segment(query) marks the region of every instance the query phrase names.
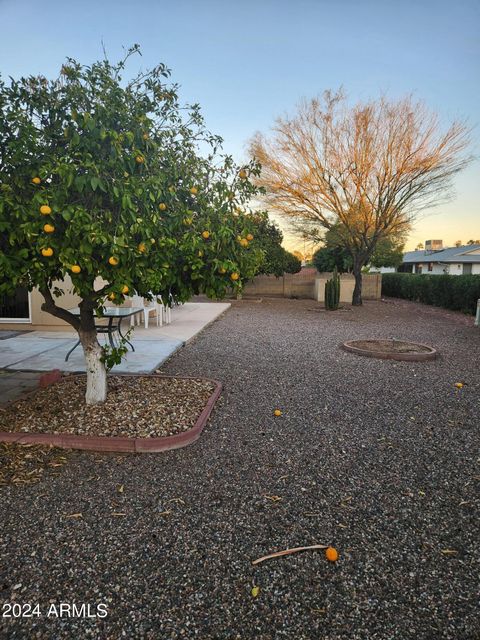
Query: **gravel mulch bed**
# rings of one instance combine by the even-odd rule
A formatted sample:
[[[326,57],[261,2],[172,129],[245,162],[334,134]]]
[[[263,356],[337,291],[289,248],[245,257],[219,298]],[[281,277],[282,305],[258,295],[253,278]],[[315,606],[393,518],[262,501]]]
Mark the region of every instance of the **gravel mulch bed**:
[[[68,376],[59,382],[15,402],[0,410],[0,431],[16,432],[14,431],[104,436],[151,437],[167,436],[186,431],[193,427],[214,389],[214,384],[205,380],[153,377],[109,376],[108,398],[104,405],[87,406],[84,402],[86,383],[85,376]]]
[[[107,640],[120,638],[230,640],[479,640],[479,494],[480,334],[472,319],[404,302],[370,303],[349,312],[315,313],[313,301],[265,300],[233,303],[231,310],[172,358],[161,372],[222,380],[223,393],[201,438],[192,446],[160,454],[113,456],[74,452],[60,475],[30,486],[1,488],[0,549],[1,601],[40,603],[41,617],[0,621],[0,637],[14,639],[84,639]],[[441,354],[437,360],[420,363],[361,358],[338,348],[346,340],[387,337],[433,345]],[[108,615],[105,619],[49,618],[45,612],[51,603],[107,603]],[[252,565],[254,559],[282,549],[315,544],[333,545],[340,552],[338,563],[328,563],[322,550],[308,551]]]

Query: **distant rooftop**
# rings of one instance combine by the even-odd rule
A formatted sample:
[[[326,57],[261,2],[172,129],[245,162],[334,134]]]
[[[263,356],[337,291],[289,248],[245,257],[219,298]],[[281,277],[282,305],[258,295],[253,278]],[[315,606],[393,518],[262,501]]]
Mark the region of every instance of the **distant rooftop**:
[[[418,263],[433,262],[456,263],[467,263],[480,262],[480,244],[471,244],[458,247],[447,248],[440,250],[417,250],[404,253],[403,263]]]

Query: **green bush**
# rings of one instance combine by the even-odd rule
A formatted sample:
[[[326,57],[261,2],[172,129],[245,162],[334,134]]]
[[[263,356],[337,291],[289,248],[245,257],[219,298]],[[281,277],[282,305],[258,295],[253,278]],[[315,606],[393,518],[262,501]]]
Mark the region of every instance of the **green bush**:
[[[477,302],[480,297],[480,275],[462,275],[458,276],[446,275],[426,275],[402,273],[388,273],[382,275],[382,295],[407,299],[475,315]]]

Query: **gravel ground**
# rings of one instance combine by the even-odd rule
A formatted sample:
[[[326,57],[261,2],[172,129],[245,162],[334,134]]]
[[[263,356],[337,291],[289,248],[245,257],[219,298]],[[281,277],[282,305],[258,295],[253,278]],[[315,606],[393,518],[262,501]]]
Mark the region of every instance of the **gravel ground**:
[[[200,440],[190,447],[160,454],[122,455],[71,453],[60,474],[28,487],[8,487],[1,489],[0,601],[40,604],[41,617],[1,621],[4,638],[199,639],[426,640],[479,640],[479,484],[480,334],[470,318],[406,302],[368,303],[361,309],[325,313],[312,301],[266,300],[236,302],[228,313],[165,364],[163,373],[211,377],[225,382],[224,392]],[[396,362],[355,356],[337,348],[344,339],[393,338],[430,344],[440,350],[439,360],[422,363]],[[58,618],[46,615],[50,604],[72,603],[109,606],[106,619]],[[340,551],[338,563],[327,563],[323,551],[311,551],[271,560],[254,567],[250,561],[273,551],[310,544],[331,544]],[[251,596],[253,586],[261,587],[257,597]],[[284,411],[281,417],[272,416],[276,407]]]
[[[73,433],[83,435],[140,437],[144,438],[173,435],[192,428],[213,392],[215,385],[205,380],[150,377],[115,376],[109,377],[108,397],[104,405],[87,406],[84,402],[86,383],[85,376],[69,376],[59,382],[15,402],[0,410],[0,431],[12,432]]]

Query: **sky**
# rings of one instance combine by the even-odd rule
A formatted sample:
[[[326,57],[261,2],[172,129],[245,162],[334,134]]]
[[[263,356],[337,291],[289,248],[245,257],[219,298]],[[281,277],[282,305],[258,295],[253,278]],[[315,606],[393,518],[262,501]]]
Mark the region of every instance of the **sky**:
[[[103,57],[102,42],[111,61],[121,57],[124,47],[140,43],[143,56],[130,65],[131,74],[163,61],[172,71],[172,80],[180,85],[180,97],[186,102],[199,102],[209,130],[224,137],[224,150],[240,162],[247,160],[246,143],[257,130],[267,134],[277,116],[292,113],[300,98],[320,95],[324,90],[342,87],[352,102],[374,98],[384,94],[394,99],[411,93],[438,113],[444,125],[455,119],[466,120],[473,130],[470,150],[476,159],[455,181],[456,198],[427,213],[416,225],[407,241],[407,250],[430,238],[443,239],[445,245],[480,237],[480,0],[258,0],[172,0],[146,1],[103,0],[63,1],[0,0],[0,74],[4,77],[37,74],[55,77],[67,55],[87,64]],[[295,242],[287,233],[286,246],[302,250],[303,242]]]

